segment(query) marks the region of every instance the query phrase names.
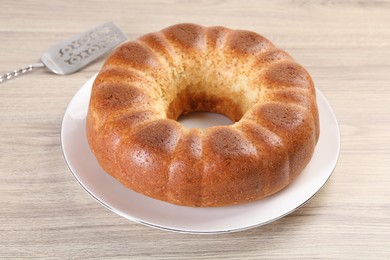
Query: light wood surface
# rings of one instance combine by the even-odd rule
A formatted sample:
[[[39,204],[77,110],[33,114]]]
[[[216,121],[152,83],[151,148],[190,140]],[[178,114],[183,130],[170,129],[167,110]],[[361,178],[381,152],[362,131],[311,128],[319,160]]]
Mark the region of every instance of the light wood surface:
[[[213,0],[209,1],[145,1],[107,0],[93,1],[1,0],[0,5],[0,72],[6,72],[37,61],[43,51],[58,42],[103,22],[112,20],[124,30],[130,39],[181,22],[192,22],[207,25],[219,25],[256,31],[286,50],[311,73],[317,87],[323,92],[335,111],[341,131],[341,152],[337,166],[331,178],[319,193],[301,208],[289,215],[268,225],[237,233],[217,235],[196,235],[172,233],[151,228],[129,221],[104,208],[82,189],[69,172],[61,151],[60,134],[61,120],[71,98],[86,81],[99,70],[103,60],[99,60],[78,73],[67,76],[57,76],[44,70],[34,72],[0,85],[0,258],[79,258],[188,259],[302,259],[390,259],[390,1],[242,1]]]

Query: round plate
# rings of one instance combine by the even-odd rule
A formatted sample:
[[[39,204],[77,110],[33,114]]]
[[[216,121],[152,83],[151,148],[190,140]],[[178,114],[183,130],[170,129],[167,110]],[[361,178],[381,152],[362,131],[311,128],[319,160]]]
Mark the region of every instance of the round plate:
[[[64,157],[71,171],[76,179],[89,194],[102,204],[114,212],[126,218],[145,225],[172,231],[194,233],[218,233],[238,231],[269,223],[290,213],[308,201],[326,182],[334,169],[339,155],[340,143],[339,129],[334,113],[323,95],[317,89],[317,99],[320,116],[321,134],[312,159],[300,176],[291,184],[281,191],[267,198],[254,202],[233,206],[210,208],[194,208],[175,205],[153,199],[137,193],[125,187],[112,177],[103,171],[99,165],[89,147],[86,137],[86,118],[92,85],[95,77],[85,83],[72,99],[64,115],[61,132],[61,140]]]

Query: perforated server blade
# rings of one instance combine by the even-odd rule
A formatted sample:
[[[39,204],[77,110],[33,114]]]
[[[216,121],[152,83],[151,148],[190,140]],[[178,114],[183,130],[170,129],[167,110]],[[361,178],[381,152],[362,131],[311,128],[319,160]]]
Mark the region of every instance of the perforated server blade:
[[[112,22],[108,22],[62,42],[52,47],[43,54],[41,58],[41,62],[36,63],[20,69],[0,75],[0,83],[12,78],[26,73],[38,68],[46,67],[53,72],[60,75],[66,75],[77,71],[84,67],[127,39],[124,33]]]

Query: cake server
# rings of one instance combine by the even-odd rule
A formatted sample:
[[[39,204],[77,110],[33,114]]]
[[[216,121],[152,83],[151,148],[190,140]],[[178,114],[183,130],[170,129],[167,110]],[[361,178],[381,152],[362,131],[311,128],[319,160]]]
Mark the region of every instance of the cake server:
[[[53,72],[60,75],[66,75],[77,71],[84,67],[104,54],[120,43],[126,40],[127,38],[123,32],[112,22],[108,22],[62,42],[48,49],[42,56],[40,62],[28,66],[2,75],[0,75],[0,83],[12,78],[26,73],[38,68],[46,67]]]

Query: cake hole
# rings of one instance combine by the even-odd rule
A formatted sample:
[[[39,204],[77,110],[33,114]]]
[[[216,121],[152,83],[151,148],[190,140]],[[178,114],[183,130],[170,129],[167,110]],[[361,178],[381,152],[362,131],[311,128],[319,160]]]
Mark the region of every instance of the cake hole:
[[[184,125],[185,127],[190,128],[199,128],[203,129],[215,126],[228,125],[232,125],[233,123],[229,118],[224,115],[216,113],[210,112],[192,112],[190,113],[185,115],[181,115],[178,119],[177,121]]]

